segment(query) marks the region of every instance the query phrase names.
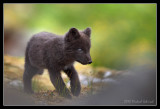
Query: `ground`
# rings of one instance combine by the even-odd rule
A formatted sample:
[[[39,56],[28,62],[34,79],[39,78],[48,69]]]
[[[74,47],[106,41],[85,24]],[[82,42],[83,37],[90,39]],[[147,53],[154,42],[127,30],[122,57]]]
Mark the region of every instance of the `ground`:
[[[96,94],[99,90],[103,89],[104,84],[106,86],[111,83],[116,84],[117,82],[116,77],[123,74],[128,71],[119,71],[106,68],[102,67],[93,67],[89,65],[85,65],[85,66],[78,63],[75,63],[75,67],[79,74],[80,82],[81,80],[82,89],[80,94],[79,97],[72,96],[72,99],[70,100],[60,96],[59,95],[55,89],[50,81],[47,70],[44,71],[43,75],[37,75],[33,78],[32,82],[32,86],[35,93],[31,95],[29,95],[23,92],[23,86],[22,77],[24,69],[24,57],[14,57],[5,55],[4,58],[4,74],[3,78],[4,86],[4,105],[68,105],[75,101],[79,100],[80,102],[84,102],[80,100],[86,97],[91,96]],[[70,82],[68,78],[65,74],[66,73],[61,72],[63,78],[68,88],[70,89]]]

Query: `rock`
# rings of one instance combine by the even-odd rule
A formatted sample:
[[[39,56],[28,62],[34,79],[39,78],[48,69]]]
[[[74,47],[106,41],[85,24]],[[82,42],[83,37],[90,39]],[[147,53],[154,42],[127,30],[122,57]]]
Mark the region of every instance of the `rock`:
[[[81,84],[85,85],[83,86],[88,86],[89,85],[89,81],[85,80],[80,82],[82,83]]]
[[[103,77],[105,78],[111,76],[112,74],[112,72],[110,71],[106,71]]]
[[[12,81],[8,84],[16,88],[21,89],[23,88],[23,84],[22,81],[18,80],[14,80]]]
[[[117,81],[111,78],[105,78],[107,79],[102,79],[102,82],[105,83],[117,83]]]
[[[94,83],[98,83],[102,81],[101,79],[97,78],[93,78],[92,82]]]

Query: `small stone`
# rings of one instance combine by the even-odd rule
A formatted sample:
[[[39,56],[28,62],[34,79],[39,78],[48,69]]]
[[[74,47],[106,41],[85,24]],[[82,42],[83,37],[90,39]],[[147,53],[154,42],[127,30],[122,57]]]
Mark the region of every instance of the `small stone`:
[[[22,81],[18,80],[14,80],[12,81],[8,84],[17,88],[23,88],[23,86]]]
[[[106,73],[105,71],[104,78],[111,76],[113,74],[109,71],[107,71]]]

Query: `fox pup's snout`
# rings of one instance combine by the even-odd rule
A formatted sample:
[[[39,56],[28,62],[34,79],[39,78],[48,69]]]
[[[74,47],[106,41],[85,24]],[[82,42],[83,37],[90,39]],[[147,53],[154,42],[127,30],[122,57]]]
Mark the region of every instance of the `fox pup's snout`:
[[[91,64],[92,62],[92,60],[88,61],[88,64]]]

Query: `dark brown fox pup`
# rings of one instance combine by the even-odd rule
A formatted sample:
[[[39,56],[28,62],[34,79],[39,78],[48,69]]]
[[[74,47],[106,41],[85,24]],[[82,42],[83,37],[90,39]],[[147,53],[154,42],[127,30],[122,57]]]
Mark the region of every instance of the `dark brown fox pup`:
[[[81,87],[78,75],[73,65],[74,61],[77,61],[84,65],[93,63],[92,62],[90,54],[91,41],[90,43],[91,29],[89,28],[84,29],[86,30],[80,31],[75,28],[71,28],[64,36],[61,36],[54,34],[46,32],[41,32],[37,34],[33,35],[33,36],[28,43],[25,54],[25,70],[23,75],[24,91],[28,93],[33,93],[32,86],[32,77],[36,74],[41,74],[43,73],[43,69],[48,69],[51,82],[59,93],[61,95],[68,98],[72,98],[71,97],[70,93],[62,79],[60,71],[62,70],[67,74],[70,79],[71,91],[74,96],[78,96],[80,93]]]

